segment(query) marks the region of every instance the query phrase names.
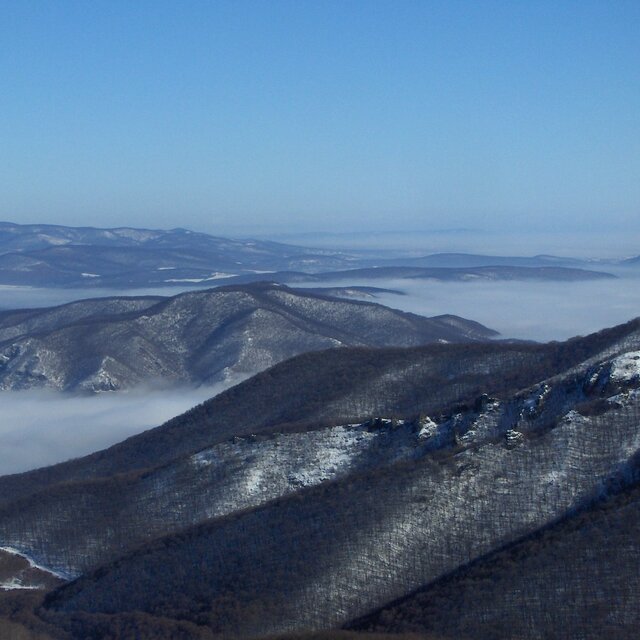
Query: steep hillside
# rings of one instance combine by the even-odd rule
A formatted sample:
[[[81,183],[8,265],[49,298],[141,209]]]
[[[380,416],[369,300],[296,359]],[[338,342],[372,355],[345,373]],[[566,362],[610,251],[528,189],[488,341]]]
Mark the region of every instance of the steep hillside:
[[[353,464],[349,476],[318,484],[244,512],[242,501],[235,512],[147,545],[55,592],[46,606],[60,612],[112,613],[137,610],[205,623],[215,631],[247,635],[308,628],[325,628],[345,623],[437,579],[467,563],[562,518],[627,483],[637,482],[640,445],[640,356],[635,352],[547,381],[504,400],[485,398],[474,408],[414,424],[413,455],[402,457],[404,425],[387,441],[387,462],[367,471]],[[615,619],[629,629],[637,601],[624,600]],[[205,468],[219,458],[219,451],[203,452],[192,463]],[[586,601],[595,606],[600,596],[598,592],[585,592]],[[209,496],[209,506],[216,506],[215,492]],[[265,467],[255,460],[254,473]],[[349,447],[340,448],[349,459]],[[613,577],[612,570],[599,570]]]
[[[166,424],[92,456],[30,473],[0,478],[0,544],[40,566],[75,581],[50,593],[39,617],[64,629],[73,621],[122,620],[121,616],[163,617],[215,633],[246,636],[338,627],[399,602],[451,575],[635,485],[640,477],[640,320],[589,336],[545,345],[487,343],[460,345],[439,344],[409,349],[345,349],[305,354],[277,365]],[[636,602],[629,595],[636,584],[595,550],[594,576],[602,576],[603,591],[594,593],[576,586],[573,592],[585,608],[622,594],[613,619],[623,634],[635,626]],[[621,550],[628,541],[631,568],[638,548],[621,527]],[[537,638],[535,624],[523,624],[523,638]],[[384,619],[365,618],[375,628],[386,629]],[[531,583],[553,582],[553,570]],[[416,624],[448,636],[448,628]],[[551,597],[536,594],[543,612]]]
[[[405,595],[608,494],[611,487],[634,481],[640,440],[640,334],[638,320],[624,326],[558,345],[437,345],[416,350],[336,351],[300,356],[246,382],[168,424],[95,455],[52,468],[0,479],[4,505],[0,513],[0,541],[41,565],[67,576],[86,575],[49,598],[48,607],[63,616],[76,612],[118,614],[137,611],[189,620],[216,631],[246,634],[337,626]],[[359,414],[370,418],[363,421],[337,419]]]
[[[418,592],[349,625],[353,629],[370,631],[379,630],[396,633],[409,630],[418,634],[433,632],[445,636],[493,639],[539,637],[597,639],[607,637],[631,640],[636,637],[640,622],[640,546],[637,541],[640,528],[640,485],[636,485],[607,500],[603,500],[582,511],[458,570]]]
[[[0,314],[0,389],[24,389],[36,387],[94,391],[115,390],[150,381],[163,381],[200,384],[254,373],[302,352],[341,346],[409,346],[438,341],[459,342],[486,340],[496,333],[479,324],[451,316],[425,318],[369,303],[338,299],[264,283],[183,294],[170,298],[119,298],[86,300],[48,309],[4,312]]]
[[[342,349],[301,355],[259,374],[157,428],[131,438],[108,449],[83,458],[43,469],[0,478],[0,504],[56,483],[102,477],[160,466],[233,437],[287,430],[303,430],[330,425],[364,421],[373,416],[392,416],[409,419],[420,413],[435,415],[450,411],[452,406],[474,403],[482,393],[503,394],[511,393],[579,365],[590,366],[616,354],[633,349],[640,340],[640,319],[624,325],[563,343],[541,345],[517,344],[430,345],[412,349]]]

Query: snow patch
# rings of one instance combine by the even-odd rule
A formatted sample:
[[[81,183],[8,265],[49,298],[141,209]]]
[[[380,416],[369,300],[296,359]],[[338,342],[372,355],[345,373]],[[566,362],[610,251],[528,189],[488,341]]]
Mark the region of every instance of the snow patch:
[[[45,589],[44,585],[39,584],[37,585],[25,585],[17,578],[11,578],[13,579],[4,582],[0,582],[0,590],[34,590]]]
[[[191,456],[191,461],[196,468],[203,467],[207,467],[212,465],[214,461],[215,453],[213,449],[208,449],[197,453]]]
[[[626,353],[614,359],[612,365],[610,376],[611,379],[618,382],[625,381],[629,381],[640,378],[640,351],[636,351]]]
[[[213,272],[210,276],[203,278],[182,278],[166,279],[165,282],[181,283],[182,282],[198,283],[212,281],[220,279],[224,279],[236,276],[238,274],[231,273],[217,272]]]
[[[431,418],[427,417],[420,421],[420,429],[418,433],[418,438],[422,440],[423,439],[428,439],[435,435],[437,431],[438,426]]]
[[[13,547],[5,546],[0,546],[0,551],[21,557],[27,561],[31,568],[45,572],[63,580],[68,580],[68,575],[53,570],[37,563],[29,556]],[[27,586],[22,588],[28,588]]]

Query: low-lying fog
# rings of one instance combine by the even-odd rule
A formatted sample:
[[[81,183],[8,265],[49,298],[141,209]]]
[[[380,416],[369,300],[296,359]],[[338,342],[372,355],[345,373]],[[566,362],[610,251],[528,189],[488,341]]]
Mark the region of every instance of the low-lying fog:
[[[624,322],[640,315],[640,269],[626,269],[603,267],[602,270],[617,274],[619,278],[578,282],[518,281],[503,281],[443,282],[406,279],[381,279],[296,283],[289,286],[301,288],[336,287],[358,285],[403,291],[407,295],[381,294],[369,300],[421,315],[455,314],[480,322],[499,331],[505,337],[540,341],[563,340],[576,335],[582,335]],[[51,306],[89,297],[156,295],[171,296],[186,290],[197,290],[192,287],[178,287],[132,290],[82,289],[43,289],[24,287],[0,287],[0,310],[9,309]]]
[[[97,451],[164,422],[224,390],[224,385],[193,389],[156,390],[138,389],[127,392],[101,394],[90,396],[75,396],[52,391],[33,390],[0,392],[0,400],[2,408],[0,423],[0,475],[15,473],[63,461]]]
[[[78,300],[92,298],[118,296],[138,296],[149,295],[167,296],[176,295],[190,287],[174,287],[139,289],[108,289],[92,288],[82,289],[64,288],[56,289],[16,286],[0,285],[0,310],[36,308],[59,305]]]
[[[349,283],[401,290],[408,295],[398,295],[390,293],[378,294],[375,301],[388,306],[427,316],[443,314],[453,314],[477,321],[500,332],[503,337],[541,341],[562,340],[578,335],[583,335],[625,322],[640,315],[640,275],[613,280],[600,280],[581,282],[506,281],[502,282],[428,282],[417,280],[380,280]]]

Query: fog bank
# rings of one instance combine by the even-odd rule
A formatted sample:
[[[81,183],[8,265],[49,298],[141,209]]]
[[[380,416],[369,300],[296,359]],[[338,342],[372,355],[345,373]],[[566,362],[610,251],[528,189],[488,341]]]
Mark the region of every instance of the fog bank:
[[[562,340],[578,335],[583,335],[625,322],[640,315],[640,276],[635,274],[614,280],[597,280],[581,282],[547,282],[543,281],[447,282],[395,279],[385,279],[348,281],[350,285],[368,285],[404,291],[404,296],[387,293],[376,295],[375,301],[390,307],[426,316],[453,314],[477,321],[500,332],[502,337],[541,341]],[[313,286],[323,286],[316,282]]]
[[[141,388],[126,392],[108,393],[90,396],[75,396],[59,392],[37,390],[0,392],[1,413],[0,426],[0,475],[15,473],[60,462],[91,453],[112,445],[149,428],[157,426],[222,391],[231,384],[221,384],[213,386],[196,388],[152,390]]]

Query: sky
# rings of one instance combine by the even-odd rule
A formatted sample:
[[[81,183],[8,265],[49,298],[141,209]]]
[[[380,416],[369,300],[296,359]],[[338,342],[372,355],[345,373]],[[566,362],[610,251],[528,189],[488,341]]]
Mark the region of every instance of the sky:
[[[572,1],[293,1],[97,0],[87,1],[0,0],[0,220],[101,226],[184,227],[225,235],[451,229],[507,230],[513,233],[584,230],[640,233],[640,2]]]

